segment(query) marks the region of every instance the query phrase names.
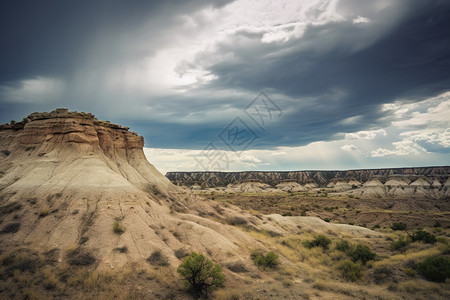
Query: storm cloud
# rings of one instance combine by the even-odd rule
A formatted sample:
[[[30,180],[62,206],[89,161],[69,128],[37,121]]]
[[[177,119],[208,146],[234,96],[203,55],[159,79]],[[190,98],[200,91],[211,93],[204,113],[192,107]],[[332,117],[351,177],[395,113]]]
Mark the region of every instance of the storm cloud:
[[[449,126],[448,119],[439,123],[415,125],[412,120],[420,113],[430,112],[448,99],[442,96],[450,89],[450,7],[449,1],[387,0],[365,1],[345,0],[285,1],[139,1],[3,1],[0,8],[0,122],[18,119],[34,111],[48,111],[58,107],[94,113],[100,118],[127,125],[145,137],[147,147],[173,149],[204,149],[212,140],[220,147],[227,147],[218,135],[238,116],[258,137],[247,149],[272,150],[282,147],[302,147],[317,142],[343,141],[347,133],[386,131],[387,135],[371,150],[367,149],[365,157],[395,155],[406,135],[403,130],[411,132],[428,129],[432,132],[446,132]],[[269,121],[265,128],[257,126],[244,110],[262,91],[282,110],[282,116]],[[409,138],[409,142],[429,153],[448,153],[447,143]],[[406,105],[417,105],[403,121],[408,123],[407,129],[398,127],[399,110]],[[336,145],[337,149],[353,155],[359,146],[352,143]]]

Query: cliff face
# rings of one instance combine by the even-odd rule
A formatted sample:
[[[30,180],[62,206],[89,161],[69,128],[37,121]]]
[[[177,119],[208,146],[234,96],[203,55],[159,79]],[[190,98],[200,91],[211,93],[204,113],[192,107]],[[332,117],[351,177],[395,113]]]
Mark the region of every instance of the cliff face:
[[[222,187],[225,191],[232,192],[286,191],[293,192],[321,189],[331,192],[339,193],[341,192],[353,194],[359,197],[431,197],[436,198],[449,197],[450,179],[450,166],[441,167],[403,168],[336,171],[303,171],[281,172],[174,172],[168,172],[165,176],[175,184],[197,188],[213,188]]]
[[[96,160],[96,164],[106,164],[109,169],[119,175],[125,175],[130,182],[143,188],[147,185],[158,185],[165,191],[170,184],[145,158],[143,151],[144,142],[142,137],[124,127],[104,121],[99,121],[91,114],[75,112],[70,112],[66,109],[58,109],[49,113],[34,113],[25,118],[21,123],[0,125],[0,157],[4,159],[0,160],[0,172],[7,175],[0,179],[0,188],[9,186],[14,182],[18,190],[22,183],[30,187],[34,181],[38,186],[41,182],[37,178],[46,179],[44,169],[48,171],[61,164],[71,167],[83,166],[83,162]],[[23,182],[17,179],[20,172],[27,172],[27,170],[31,172],[29,176],[34,178],[31,182]],[[39,165],[40,171],[33,172],[32,168],[34,164]],[[88,172],[92,167],[88,165],[84,172]],[[29,162],[29,166],[25,166],[24,162]],[[21,162],[18,166],[14,163]],[[90,177],[85,175],[85,179]]]
[[[141,150],[143,146],[143,138],[133,132],[129,132],[127,128],[114,124],[98,120],[91,114],[73,112],[69,112],[65,109],[59,109],[49,113],[33,113],[26,118],[20,123],[0,125],[1,147],[10,152],[14,155],[22,150],[28,151],[32,154],[36,154],[44,155],[57,145],[59,151],[64,151],[75,152],[79,155],[86,154],[102,154],[110,157],[115,156],[119,156],[126,157],[128,150]]]
[[[447,179],[450,175],[450,166],[444,166],[442,167],[399,168],[383,169],[349,170],[347,171],[304,171],[268,172],[251,171],[245,172],[168,172],[165,176],[175,184],[189,186],[196,184],[206,188],[246,182],[256,182],[265,183],[273,186],[285,182],[295,182],[304,185],[309,183],[313,183],[320,187],[325,187],[329,184],[341,180],[348,180],[353,179],[363,183],[376,177],[384,183],[393,177],[413,178],[424,177],[428,178]]]
[[[237,255],[243,245],[251,239],[235,230],[218,226],[215,222],[202,218],[199,214],[214,214],[214,209],[206,203],[198,201],[174,185],[147,161],[143,152],[143,138],[121,126],[98,120],[91,114],[70,112],[64,108],[48,113],[33,113],[19,123],[0,125],[0,253],[13,252],[24,247],[32,251],[43,253],[51,250],[55,252],[59,261],[65,262],[67,249],[76,249],[76,253],[89,253],[100,267],[113,268],[121,267],[131,262],[144,262],[155,251],[160,251],[167,261],[180,264],[173,251],[181,249],[220,254],[224,251]],[[125,230],[120,235],[113,230],[114,221]],[[116,248],[128,249],[125,255]]]

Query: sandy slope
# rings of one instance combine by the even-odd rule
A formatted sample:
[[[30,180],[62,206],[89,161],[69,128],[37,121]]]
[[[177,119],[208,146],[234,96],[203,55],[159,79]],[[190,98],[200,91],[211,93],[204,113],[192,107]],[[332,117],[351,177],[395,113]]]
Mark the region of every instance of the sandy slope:
[[[248,268],[258,272],[250,259],[250,249],[268,247],[244,231],[228,224],[238,224],[248,230],[269,232],[279,235],[286,235],[298,232],[299,228],[313,232],[333,231],[355,237],[379,235],[371,230],[354,226],[330,224],[314,217],[283,217],[279,215],[257,216],[245,213],[232,206],[220,206],[212,201],[196,198],[183,189],[174,186],[147,161],[142,150],[143,138],[121,126],[99,121],[88,114],[73,113],[62,110],[46,114],[30,115],[29,120],[22,125],[0,127],[0,210],[3,229],[6,225],[18,224],[18,231],[0,234],[0,252],[5,253],[22,248],[32,249],[41,253],[53,250],[59,262],[65,262],[68,249],[78,249],[95,257],[99,269],[119,269],[132,262],[147,266],[146,260],[153,253],[159,251],[173,269],[180,264],[180,252],[198,251],[206,254],[215,261],[224,264],[239,261]],[[248,184],[238,187],[248,191],[269,188],[260,184]],[[113,222],[118,222],[125,229],[121,235],[113,231]],[[228,274],[229,278],[240,277],[235,274]],[[119,251],[126,247],[127,252]]]

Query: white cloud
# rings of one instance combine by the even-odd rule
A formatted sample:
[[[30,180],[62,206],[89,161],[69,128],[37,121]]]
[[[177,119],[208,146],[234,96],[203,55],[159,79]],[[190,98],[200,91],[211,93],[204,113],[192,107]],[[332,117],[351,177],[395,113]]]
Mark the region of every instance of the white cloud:
[[[340,147],[340,148],[345,151],[349,152],[354,151],[358,151],[358,149],[355,145],[351,144],[346,144]]]
[[[386,136],[387,132],[383,129],[376,129],[378,130],[365,131],[361,131],[353,133],[349,133],[345,134],[345,139],[353,140],[354,139],[366,139],[370,140],[373,139],[379,135],[384,136]]]
[[[410,140],[402,140],[404,141],[395,142],[393,143],[394,149],[389,149],[379,148],[375,150],[370,152],[370,156],[373,157],[381,157],[389,155],[397,155],[401,156],[408,155],[416,155],[422,153],[420,152],[427,153],[426,149],[422,147]]]
[[[353,22],[355,24],[366,23],[370,22],[370,19],[360,16],[356,17],[358,18],[353,19],[352,23]]]
[[[410,103],[405,99],[389,104],[383,105],[383,110],[388,112],[395,118],[391,126],[399,132],[398,137],[400,140],[392,143],[393,148],[379,148],[370,152],[371,157],[381,157],[389,155],[417,155],[420,153],[428,153],[429,151],[423,143],[426,143],[433,148],[450,148],[450,91],[420,102]]]
[[[447,128],[450,127],[450,118],[448,117],[450,114],[450,92],[446,92],[435,97],[430,98],[423,101],[411,103],[408,99],[402,99],[393,103],[385,104],[382,106],[382,110],[391,114],[394,118],[393,125],[402,129],[411,129],[420,126],[424,126],[431,127],[429,126],[443,127]]]
[[[426,129],[413,131],[409,131],[401,133],[400,136],[408,140],[415,142],[425,142],[433,144],[437,144],[441,146],[446,148],[450,148],[450,128],[428,128]]]

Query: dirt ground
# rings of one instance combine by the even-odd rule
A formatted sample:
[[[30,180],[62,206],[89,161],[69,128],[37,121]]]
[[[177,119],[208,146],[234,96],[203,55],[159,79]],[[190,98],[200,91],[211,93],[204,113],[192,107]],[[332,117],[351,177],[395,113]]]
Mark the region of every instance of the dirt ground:
[[[273,193],[223,193],[202,191],[200,195],[215,201],[233,204],[244,210],[256,211],[262,214],[272,214],[276,213],[286,216],[316,216],[330,222],[357,225],[369,228],[378,227],[389,227],[395,222],[404,222],[410,227],[432,227],[438,222],[442,228],[450,227],[450,201],[444,199],[440,200],[432,199],[389,199],[385,198],[365,199],[357,199],[349,197],[334,196],[318,191],[314,194],[302,192],[292,193],[277,192]]]

